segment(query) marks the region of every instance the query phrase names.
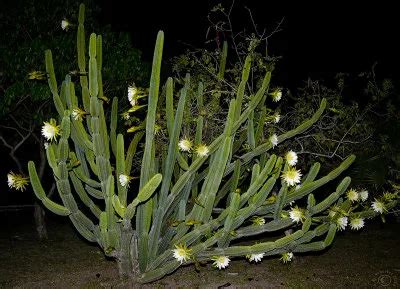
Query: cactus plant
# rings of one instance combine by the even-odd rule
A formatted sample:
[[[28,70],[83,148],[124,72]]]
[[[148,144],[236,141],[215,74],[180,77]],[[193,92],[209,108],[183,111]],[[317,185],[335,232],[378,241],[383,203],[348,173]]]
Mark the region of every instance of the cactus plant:
[[[338,167],[323,177],[317,178],[320,167],[319,162],[313,165],[298,188],[292,185],[299,182],[300,173],[281,157],[270,153],[273,146],[303,132],[316,122],[326,107],[326,101],[322,100],[320,107],[311,118],[296,128],[276,137],[274,144],[264,140],[260,127],[267,99],[272,70],[267,70],[262,83],[248,103],[243,102],[251,65],[251,54],[246,59],[240,84],[235,98],[230,101],[227,119],[222,134],[207,146],[202,143],[203,117],[198,115],[195,142],[197,154],[187,155],[179,150],[185,104],[189,94],[190,76],[186,78],[175,110],[173,102],[173,80],[169,77],[166,87],[165,109],[169,142],[163,153],[156,150],[155,137],[155,123],[159,97],[160,73],[164,35],[162,31],[158,33],[155,47],[145,123],[145,137],[139,187],[129,186],[132,163],[140,136],[134,138],[126,152],[124,135],[116,133],[118,98],[113,99],[109,126],[103,105],[101,36],[91,33],[89,41],[89,58],[87,62],[85,50],[84,7],[81,3],[77,39],[78,62],[80,74],[80,89],[76,89],[68,74],[59,89],[54,71],[51,51],[45,53],[48,80],[61,125],[58,141],[52,141],[46,150],[48,162],[53,171],[61,203],[56,203],[48,198],[38,178],[34,163],[29,161],[28,168],[34,192],[46,208],[59,215],[68,216],[81,235],[89,241],[98,243],[106,255],[115,258],[119,266],[120,274],[144,282],[151,282],[172,272],[183,264],[214,260],[215,267],[224,268],[229,264],[229,258],[249,256],[250,260],[261,260],[262,256],[284,254],[284,260],[290,260],[293,253],[320,250],[330,245],[338,229],[344,228],[348,217],[372,217],[376,212],[367,208],[356,213],[352,201],[342,198],[350,183],[350,177],[344,177],[334,192],[322,198],[312,195],[317,189],[336,178],[351,165],[355,157],[351,155]],[[293,232],[274,241],[261,241],[248,245],[237,244],[235,240],[274,231],[282,232],[292,227]],[[240,156],[238,130],[244,127],[252,149]],[[307,197],[306,208],[291,207],[291,202]],[[200,82],[197,98],[200,112],[203,101]],[[82,210],[77,202],[78,198],[90,210]],[[324,235],[324,239],[319,241],[313,239]],[[77,112],[82,111],[81,117],[75,117]],[[336,210],[328,214],[333,205]],[[392,200],[386,207],[395,205]],[[297,180],[290,174],[297,174]]]

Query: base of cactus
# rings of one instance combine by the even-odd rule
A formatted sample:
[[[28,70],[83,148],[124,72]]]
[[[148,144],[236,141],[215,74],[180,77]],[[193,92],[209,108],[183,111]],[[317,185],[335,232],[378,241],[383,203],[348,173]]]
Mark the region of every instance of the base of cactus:
[[[115,256],[118,265],[119,273],[120,277],[126,279],[124,278],[133,279],[137,279],[140,274],[138,261],[137,246],[137,239],[136,232],[132,228],[130,222],[126,222],[122,227],[121,235],[121,239],[120,249]]]

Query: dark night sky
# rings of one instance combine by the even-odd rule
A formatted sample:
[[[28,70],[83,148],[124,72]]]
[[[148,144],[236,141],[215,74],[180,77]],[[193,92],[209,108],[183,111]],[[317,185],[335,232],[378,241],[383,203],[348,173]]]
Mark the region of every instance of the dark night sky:
[[[315,77],[333,76],[337,72],[358,72],[370,70],[374,62],[378,61],[377,72],[384,77],[399,77],[399,60],[398,53],[400,46],[397,40],[399,36],[400,18],[395,14],[398,10],[392,5],[383,2],[371,4],[364,3],[360,6],[344,5],[337,1],[322,4],[292,5],[284,4],[270,4],[278,1],[256,1],[236,0],[233,15],[233,25],[238,28],[249,21],[245,6],[250,8],[259,27],[272,30],[281,19],[285,17],[282,31],[272,37],[269,47],[273,54],[283,56],[283,60],[277,71],[285,82],[296,83],[310,76]],[[219,2],[228,8],[232,1],[205,0],[201,1],[112,1],[102,0],[101,3],[103,23],[111,23],[115,30],[126,30],[131,32],[134,46],[143,50],[145,59],[150,59],[156,34],[159,29],[164,30],[166,36],[164,53],[168,57],[184,51],[183,42],[199,46],[203,44],[208,24],[206,17],[210,8]]]

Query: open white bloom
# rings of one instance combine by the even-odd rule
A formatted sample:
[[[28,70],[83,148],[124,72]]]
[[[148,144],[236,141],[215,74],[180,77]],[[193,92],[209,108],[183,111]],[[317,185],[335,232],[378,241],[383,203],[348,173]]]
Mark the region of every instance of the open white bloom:
[[[271,93],[272,99],[275,103],[276,102],[280,101],[282,97],[282,93],[281,89],[276,89],[275,91]]]
[[[293,257],[294,256],[292,252],[287,252],[281,255],[283,256],[279,259],[283,261],[283,263],[286,263],[292,261]]]
[[[7,174],[7,179],[9,188],[13,188],[15,184],[15,174],[12,172],[11,172]]]
[[[339,231],[340,230],[345,230],[346,227],[348,223],[348,218],[346,217],[341,217],[337,219],[337,223]]]
[[[360,192],[359,195],[362,202],[365,202],[368,198],[369,194],[367,190],[364,190]]]
[[[65,19],[61,21],[61,28],[64,30],[68,30],[68,28],[70,25],[70,24],[67,19]]]
[[[204,144],[199,144],[196,148],[195,150],[198,156],[201,157],[207,156],[209,152],[209,148]]]
[[[274,134],[270,136],[269,141],[271,142],[273,149],[276,145],[277,147],[278,142],[278,138],[276,134]]]
[[[286,153],[285,158],[287,162],[290,166],[295,166],[297,164],[298,158],[297,154],[294,151],[290,150],[290,151]]]
[[[41,131],[43,136],[45,137],[47,141],[50,141],[55,140],[58,135],[60,135],[60,128],[56,123],[54,119],[52,119],[48,122],[44,122],[44,124]]]
[[[191,141],[187,138],[184,138],[180,140],[178,144],[180,150],[185,152],[189,152],[192,148],[193,145]]]
[[[290,167],[282,174],[281,178],[290,186],[293,186],[299,183],[300,183],[302,174],[300,170],[296,170],[296,168],[294,167]]]
[[[79,108],[74,108],[72,111],[71,115],[74,120],[78,121],[82,121],[86,114],[87,113],[83,110]]]
[[[230,259],[226,256],[216,256],[218,257],[213,257],[212,260],[214,261],[213,265],[219,269],[223,269],[227,267],[229,265]]]
[[[20,191],[24,191],[29,183],[29,179],[26,177],[20,174],[12,173],[14,172],[9,172],[7,175],[7,181],[9,188],[13,188]]]
[[[262,258],[264,257],[265,253],[261,253],[257,254],[251,254],[247,256],[250,262],[254,261],[254,262],[258,263],[256,262],[261,262]]]
[[[184,262],[185,262],[190,259],[190,253],[191,249],[189,249],[184,245],[175,245],[175,247],[177,249],[172,249],[174,258],[182,264]]]
[[[359,196],[358,192],[354,189],[350,189],[346,194],[347,198],[352,202],[355,202],[359,200]]]
[[[375,212],[382,214],[384,212],[385,208],[385,207],[383,203],[384,202],[379,201],[375,199],[374,203],[373,201],[371,206]]]
[[[137,95],[138,91],[136,87],[136,86],[133,85],[128,87],[128,99],[131,105],[133,106],[137,105]]]
[[[273,115],[274,123],[279,123],[280,119],[281,119],[281,115],[278,113],[276,113]]]
[[[125,187],[129,187],[129,182],[131,181],[132,177],[129,176],[124,174],[120,174],[119,177],[119,181],[121,185],[121,186]]]
[[[295,223],[301,222],[304,218],[304,211],[297,206],[293,208],[291,208],[291,212],[290,210],[289,215],[292,220],[292,222],[297,222]]]
[[[363,218],[354,218],[350,220],[350,225],[351,229],[356,230],[358,230],[365,226],[364,225],[365,223]]]

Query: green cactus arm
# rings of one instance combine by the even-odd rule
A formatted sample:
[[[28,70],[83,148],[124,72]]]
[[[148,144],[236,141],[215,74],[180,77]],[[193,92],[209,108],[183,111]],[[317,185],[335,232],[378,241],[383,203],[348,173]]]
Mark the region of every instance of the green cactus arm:
[[[98,188],[102,185],[100,183],[94,180],[89,178],[86,174],[81,166],[76,166],[78,167],[73,168],[73,170],[77,177],[83,182],[89,186],[94,188]],[[82,162],[80,159],[80,163],[82,164]]]
[[[144,136],[144,132],[140,132],[136,134],[132,140],[133,141],[131,141],[126,154],[125,165],[125,169],[127,174],[130,174],[132,168],[133,158],[136,153],[136,150],[139,142],[142,138]]]
[[[283,183],[277,195],[277,198],[275,204],[274,216],[273,216],[276,221],[276,219],[280,219],[282,218],[281,216],[282,210],[285,204],[286,199],[288,192],[288,187],[286,183]]]
[[[70,210],[63,206],[54,202],[47,197],[41,184],[33,161],[29,161],[28,164],[28,168],[30,179],[32,186],[34,192],[37,198],[42,201],[43,205],[48,209],[54,213],[63,216],[67,216],[71,214]]]
[[[74,188],[78,195],[80,199],[90,210],[97,218],[99,218],[101,211],[95,203],[91,200],[78,177],[76,176],[74,172],[69,172],[69,175],[73,184]]]
[[[244,205],[249,199],[252,196],[261,188],[272,171],[276,162],[277,158],[276,155],[271,155],[267,163],[255,180],[250,186],[245,193],[242,194],[241,198],[240,207],[243,207]]]
[[[85,6],[82,2],[79,7],[78,25],[77,36],[77,46],[78,64],[80,72],[85,72],[86,70],[85,65],[86,67],[85,52],[85,37],[84,22],[85,10]]]
[[[154,130],[158,97],[159,91],[160,77],[160,73],[162,56],[164,37],[164,33],[161,31],[159,31],[157,37],[154,53],[152,71],[150,83],[148,102],[148,111],[146,119],[146,139],[143,157],[141,173],[140,184],[141,189],[149,180],[151,178],[150,173],[150,168],[149,164],[151,163],[151,154],[154,138]],[[139,225],[138,228],[142,228]]]
[[[70,216],[70,220],[71,220],[74,226],[81,235],[82,236],[87,240],[90,242],[97,242],[98,240],[97,236],[96,235],[93,231],[91,231],[86,227],[82,223],[80,219],[76,217],[74,216],[76,215],[71,214]]]
[[[89,45],[89,92],[91,97],[96,97],[97,99],[98,93],[98,87],[97,76],[98,72],[97,70],[96,49],[96,38],[97,38],[95,33],[90,34]]]
[[[127,207],[126,213],[125,215],[125,219],[129,220],[129,219],[133,218],[134,213],[132,213],[139,204],[148,200],[153,194],[160,184],[162,180],[162,175],[160,174],[155,174],[148,182],[139,192],[137,196]]]
[[[326,198],[322,201],[316,205],[311,207],[309,211],[310,211],[310,213],[314,215],[324,211],[328,208],[335,202],[336,202],[339,197],[344,194],[349,185],[350,185],[351,179],[350,177],[345,177],[337,187],[335,192],[331,194]]]
[[[263,106],[259,114],[257,128],[255,132],[255,138],[256,144],[254,145],[258,146],[262,143],[263,139],[263,133],[265,124],[266,116],[266,108],[267,107]]]
[[[304,244],[300,244],[293,249],[293,252],[301,252],[318,251],[322,250],[329,246],[332,243],[337,230],[337,228],[336,224],[331,224],[328,231],[326,238],[322,241],[315,242]]]
[[[127,174],[125,164],[124,142],[124,139],[122,134],[118,134],[117,138],[116,153],[116,175],[118,192],[118,196],[122,206],[126,206],[127,198],[127,190],[126,186],[122,186],[120,182],[118,180],[120,175],[125,175]]]
[[[154,144],[154,130],[160,82],[160,74],[164,37],[164,33],[159,30],[157,37],[154,53],[148,100],[148,110],[146,120],[146,135],[145,146],[142,161],[140,180],[140,189],[144,187],[151,177],[151,166],[148,165],[152,163],[152,152]],[[150,221],[145,217],[150,215],[152,210],[152,206],[151,202],[140,205],[136,215],[136,229],[138,233],[139,240],[138,245],[138,250],[143,253],[139,259],[139,266],[142,271],[146,268],[148,260],[147,259],[147,250],[148,234],[150,227]]]
[[[330,225],[329,223],[324,223],[322,224],[321,224],[314,229],[310,231],[309,231],[300,238],[290,245],[290,251],[293,251],[294,248],[300,244],[306,243],[310,242],[313,238],[321,236],[327,232],[329,231]]]
[[[247,126],[247,141],[251,149],[254,149],[256,145],[255,135],[254,130],[254,120],[253,122],[254,116],[254,110],[249,116]]]
[[[64,114],[65,107],[58,93],[57,81],[56,80],[53,63],[52,54],[51,50],[46,50],[45,53],[45,58],[46,70],[48,77],[48,83],[53,96],[53,101],[55,105],[57,112],[61,118]]]
[[[252,236],[267,232],[272,232],[276,231],[290,227],[293,223],[291,219],[289,218],[283,218],[285,219],[280,219],[274,220],[263,225],[254,226],[256,225],[254,225],[243,227],[237,230],[235,235],[235,239],[237,239],[248,236]]]
[[[97,199],[104,199],[104,193],[100,190],[98,190],[94,188],[87,184],[85,186],[86,191],[93,197]]]
[[[226,63],[227,56],[228,50],[228,46],[227,41],[224,41],[221,55],[220,60],[219,66],[219,70],[217,75],[217,79],[219,80],[223,80],[224,78]]]
[[[230,233],[233,227],[232,226],[237,214],[239,208],[240,202],[240,194],[236,193],[232,193],[232,195],[228,209],[229,211],[227,218],[225,220],[223,228],[223,232],[220,239],[218,241],[218,246],[221,247],[227,247],[229,244],[230,237]]]
[[[302,183],[302,185],[305,185],[312,182],[316,177],[317,176],[320,169],[320,164],[321,163],[317,162],[313,164],[313,165],[309,171],[307,175]]]
[[[164,167],[163,178],[159,195],[159,206],[155,214],[153,223],[149,237],[149,243],[150,257],[155,256],[158,246],[158,242],[164,214],[165,210],[164,206],[170,186],[176,159],[178,147],[178,142],[182,124],[185,105],[189,87],[190,83],[190,76],[186,75],[184,88],[182,89],[177,108],[173,127],[171,131],[170,138],[167,155]]]
[[[97,70],[97,74],[98,92],[98,96],[99,98],[103,98],[104,96],[103,90],[102,73],[101,74],[102,66],[102,37],[101,35],[97,35],[96,42],[96,50]]]
[[[246,86],[249,76],[250,72],[252,59],[251,59],[250,55],[248,55],[245,60],[244,66],[243,67],[241,79],[237,92],[236,100],[237,100],[235,116],[235,121],[239,120],[241,113],[243,99]],[[265,77],[264,80],[265,82]],[[269,84],[269,79],[268,82]]]
[[[116,97],[114,97],[112,103],[111,113],[110,124],[110,138],[111,148],[114,155],[115,156],[117,155],[116,150],[116,146],[117,136],[116,132],[118,120],[118,98]]]
[[[167,80],[166,85],[166,103],[165,101],[166,109],[166,113],[167,127],[169,135],[172,133],[174,118],[173,98],[173,87],[174,85],[173,80],[170,76]]]
[[[126,208],[125,206],[121,204],[119,197],[116,195],[114,195],[112,201],[113,206],[116,213],[122,218],[126,217],[125,216]]]

